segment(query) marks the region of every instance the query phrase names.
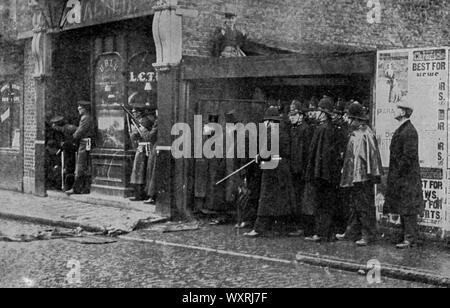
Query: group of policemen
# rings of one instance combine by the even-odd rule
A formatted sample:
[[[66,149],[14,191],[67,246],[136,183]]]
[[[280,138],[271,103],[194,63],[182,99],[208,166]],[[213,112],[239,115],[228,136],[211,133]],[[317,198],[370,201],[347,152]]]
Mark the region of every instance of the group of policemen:
[[[326,95],[319,101],[312,100],[306,103],[296,99],[291,104],[288,112],[284,112],[277,106],[270,106],[266,112],[263,120],[269,131],[277,125],[279,132],[279,154],[268,158],[256,157],[256,163],[244,171],[237,199],[238,221],[236,228],[252,228],[243,236],[258,237],[272,232],[298,237],[314,242],[352,240],[359,246],[366,246],[377,240],[377,233],[375,199],[375,185],[381,183],[383,171],[377,139],[369,124],[370,120],[368,109],[356,101],[345,102],[339,98],[336,103],[332,97]],[[401,248],[410,248],[418,242],[417,218],[424,209],[418,155],[418,135],[410,120],[414,109],[404,99],[397,104],[396,120],[401,124],[395,134],[391,150],[391,164],[388,177],[388,189],[386,196],[385,213],[400,215],[404,232],[404,236],[396,247]],[[278,160],[278,165],[276,169],[259,168],[272,160]],[[214,190],[219,191],[224,189],[216,186]]]

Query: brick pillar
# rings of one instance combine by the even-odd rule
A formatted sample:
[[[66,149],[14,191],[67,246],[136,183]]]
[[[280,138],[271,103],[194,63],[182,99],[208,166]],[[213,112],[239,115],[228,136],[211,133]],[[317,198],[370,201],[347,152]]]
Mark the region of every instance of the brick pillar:
[[[158,196],[157,201],[157,211],[163,214],[168,215],[175,219],[182,219],[189,216],[186,206],[188,198],[184,181],[186,177],[187,169],[182,161],[174,161],[171,152],[171,147],[173,139],[171,135],[172,126],[179,121],[184,121],[178,117],[182,108],[180,102],[180,64],[182,56],[182,16],[178,11],[177,0],[161,0],[155,8],[155,13],[153,21],[153,33],[157,54],[157,61],[154,65],[157,71],[158,91],[158,132],[157,155],[157,166],[156,171]]]
[[[52,46],[52,39],[47,32],[48,26],[43,7],[44,4],[37,1],[30,1],[30,7],[33,12],[33,37],[31,45],[31,53],[34,65],[34,73],[33,73],[35,93],[35,127],[28,127],[35,137],[34,144],[34,178],[29,179],[35,183],[28,183],[32,193],[39,196],[46,196],[45,181],[45,129],[47,93],[51,82],[51,68]]]

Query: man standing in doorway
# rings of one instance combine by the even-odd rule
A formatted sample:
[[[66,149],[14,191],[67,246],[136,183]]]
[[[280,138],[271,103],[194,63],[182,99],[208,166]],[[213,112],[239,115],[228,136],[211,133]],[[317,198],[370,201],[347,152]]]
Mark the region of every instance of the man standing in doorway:
[[[403,242],[397,245],[397,248],[404,249],[412,247],[418,241],[418,216],[424,211],[425,203],[423,197],[418,148],[419,139],[417,131],[410,120],[414,110],[413,106],[404,98],[396,105],[395,115],[395,119],[401,124],[394,134],[391,142],[390,153],[390,163],[387,184],[386,202],[383,210],[385,214],[395,214],[400,215],[403,229]]]
[[[90,154],[92,147],[92,142],[95,135],[95,127],[93,119],[90,113],[91,107],[91,103],[86,101],[80,101],[78,104],[78,111],[81,117],[79,126],[73,135],[73,139],[78,145],[78,149],[75,176],[75,182],[73,188],[65,193],[69,195],[74,194],[86,194],[90,193],[91,170],[90,161]]]

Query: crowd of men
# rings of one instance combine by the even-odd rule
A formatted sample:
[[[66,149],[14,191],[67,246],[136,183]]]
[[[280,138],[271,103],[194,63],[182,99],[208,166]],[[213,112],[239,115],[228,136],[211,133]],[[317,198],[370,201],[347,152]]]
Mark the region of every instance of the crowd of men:
[[[262,236],[275,230],[290,236],[303,237],[308,241],[317,242],[339,240],[352,240],[359,246],[366,246],[377,240],[377,230],[375,202],[375,185],[380,183],[383,172],[380,153],[376,137],[369,124],[370,119],[366,108],[356,101],[345,102],[339,99],[336,103],[330,96],[324,96],[320,101],[312,99],[308,102],[293,100],[288,112],[283,112],[279,106],[270,106],[265,113],[263,121],[268,129],[268,137],[276,126],[279,130],[279,154],[268,158],[257,156],[254,164],[233,159],[214,158],[197,160],[195,164],[195,190],[196,208],[212,217],[211,225],[225,223],[231,208],[237,205],[238,223],[235,228],[251,228],[244,235],[248,237]],[[414,246],[418,240],[418,217],[424,209],[418,150],[418,134],[410,120],[414,110],[405,97],[396,104],[395,118],[400,125],[393,136],[390,152],[390,163],[384,209],[385,214],[395,214],[401,217],[404,236],[397,248],[407,248]],[[156,196],[155,177],[157,129],[157,111],[137,93],[130,96],[129,105],[133,108],[127,119],[132,146],[136,151],[130,182],[134,187],[134,196],[131,200],[154,204]],[[62,140],[59,152],[62,156],[62,189],[68,194],[84,194],[90,191],[90,153],[95,134],[95,126],[90,111],[90,101],[78,103],[78,111],[81,118],[78,127],[68,124],[60,117],[52,119],[52,132],[59,135]],[[231,178],[222,185],[217,185],[218,180],[245,164],[247,166],[242,174]],[[226,123],[237,123],[235,112],[230,112],[225,115]],[[260,167],[276,159],[279,165],[274,169]],[[206,139],[214,137],[213,131],[208,132],[206,124],[204,134]],[[218,115],[208,118],[211,123],[219,123]],[[73,173],[72,181],[67,177]]]
[[[352,240],[359,246],[366,246],[377,240],[377,229],[375,199],[375,185],[381,183],[383,171],[377,139],[370,125],[368,109],[356,101],[345,102],[341,100],[336,101],[325,95],[319,102],[292,101],[289,113],[283,113],[278,106],[271,106],[266,112],[263,120],[269,131],[277,124],[279,131],[279,155],[264,159],[258,154],[255,165],[250,165],[242,175],[236,202],[239,221],[235,228],[251,228],[244,236],[253,237],[263,236],[272,232],[304,238],[312,242]],[[385,213],[400,215],[405,236],[396,247],[407,248],[414,246],[418,240],[418,217],[424,209],[418,152],[418,135],[410,120],[414,108],[404,99],[397,104],[395,118],[400,123],[392,141],[385,209]],[[223,213],[231,209],[226,197],[226,186],[237,187],[228,181],[221,187],[213,184],[220,178],[227,174],[225,165],[218,159],[207,160],[207,166],[216,163],[213,174],[205,172],[206,179],[211,178],[206,188],[204,208],[216,218],[210,224],[225,222]],[[274,159],[279,161],[277,169],[259,168]]]

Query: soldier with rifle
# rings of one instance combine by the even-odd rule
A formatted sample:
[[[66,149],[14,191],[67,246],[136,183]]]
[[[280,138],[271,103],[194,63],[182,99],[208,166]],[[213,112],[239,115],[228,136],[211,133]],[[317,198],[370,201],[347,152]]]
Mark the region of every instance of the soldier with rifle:
[[[124,107],[123,108],[127,113],[132,127],[130,137],[131,141],[137,144],[137,148],[133,164],[133,167],[130,182],[134,187],[134,196],[129,200],[134,201],[142,201],[146,200],[146,193],[145,193],[147,166],[148,157],[150,154],[151,149],[150,140],[150,133],[155,122],[150,119],[148,113],[151,105],[146,105],[141,96],[137,91],[130,96],[129,102],[133,107],[133,115]]]

